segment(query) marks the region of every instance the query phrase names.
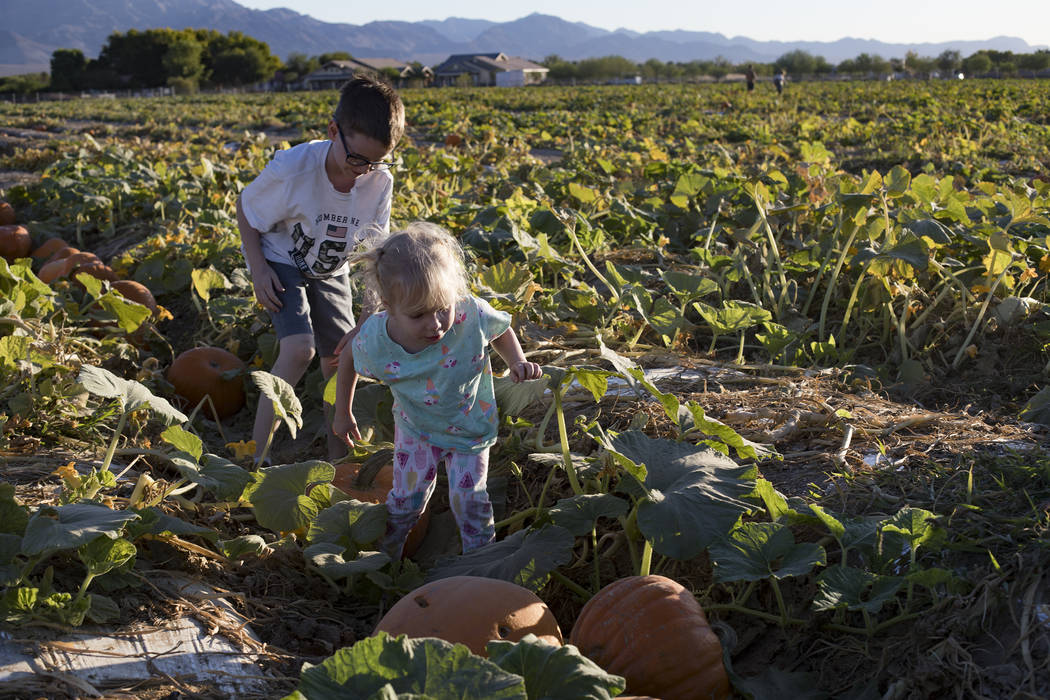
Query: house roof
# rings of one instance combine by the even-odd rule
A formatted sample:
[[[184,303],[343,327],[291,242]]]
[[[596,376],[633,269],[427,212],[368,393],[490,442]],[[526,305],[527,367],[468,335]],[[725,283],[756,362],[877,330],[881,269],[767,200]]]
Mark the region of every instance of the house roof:
[[[502,72],[522,70],[547,72],[549,69],[526,59],[508,55],[501,53],[469,54],[458,54],[452,55],[441,64],[433,69],[435,73],[452,74],[474,71],[491,71]]]

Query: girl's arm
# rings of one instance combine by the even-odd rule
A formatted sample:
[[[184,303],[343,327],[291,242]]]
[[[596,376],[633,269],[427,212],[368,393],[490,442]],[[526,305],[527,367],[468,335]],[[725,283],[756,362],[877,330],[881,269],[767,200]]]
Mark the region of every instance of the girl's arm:
[[[333,433],[341,440],[348,445],[353,445],[353,439],[362,440],[361,436],[352,412],[352,406],[357,380],[357,375],[354,365],[352,343],[348,343],[339,355],[336,394],[332,424]]]
[[[542,376],[542,370],[538,364],[525,359],[523,351],[513,329],[509,328],[505,332],[491,341],[492,346],[505,362],[510,370],[512,380],[516,383],[526,380],[537,379]]]

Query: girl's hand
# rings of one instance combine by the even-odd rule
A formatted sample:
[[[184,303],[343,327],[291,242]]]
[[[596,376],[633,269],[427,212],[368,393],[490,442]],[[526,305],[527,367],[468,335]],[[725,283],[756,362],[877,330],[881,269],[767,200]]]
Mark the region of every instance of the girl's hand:
[[[542,376],[542,369],[538,364],[530,361],[521,361],[510,365],[511,380],[515,383],[519,383],[523,381],[537,379]]]
[[[349,446],[353,446],[353,440],[362,440],[357,424],[352,415],[349,411],[336,411],[332,421],[332,430],[336,437],[338,438]]]

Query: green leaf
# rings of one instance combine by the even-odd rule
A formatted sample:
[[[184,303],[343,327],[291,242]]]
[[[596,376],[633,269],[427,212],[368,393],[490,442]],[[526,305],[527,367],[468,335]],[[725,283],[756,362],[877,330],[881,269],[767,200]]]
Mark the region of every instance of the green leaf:
[[[0,482],[0,533],[6,533],[21,536],[24,532],[29,519],[29,509],[18,502],[15,496],[15,485]]]
[[[518,416],[531,406],[543,400],[548,387],[548,379],[542,378],[515,383],[509,375],[501,377],[493,377],[493,383],[496,400],[500,415]]]
[[[89,606],[86,613],[87,618],[96,624],[104,624],[117,622],[120,618],[121,614],[119,606],[110,598],[106,596],[89,593],[87,597],[89,601]]]
[[[220,552],[225,556],[230,559],[236,560],[243,559],[250,555],[260,555],[266,552],[269,548],[264,539],[258,535],[244,535],[228,540],[219,540],[216,544]]]
[[[77,554],[86,567],[89,574],[100,575],[125,565],[135,557],[137,551],[135,545],[123,538],[112,539],[104,535],[96,538],[78,548]]]
[[[215,289],[228,289],[231,285],[229,281],[221,272],[212,267],[205,269],[196,269],[192,270],[191,275],[192,287],[202,299],[207,303],[210,299],[210,290]]]
[[[815,543],[796,543],[790,528],[778,523],[742,523],[729,537],[711,544],[709,551],[712,560],[716,580],[721,582],[744,581],[758,581],[769,577],[780,579],[808,574],[816,566],[823,566],[826,562],[824,549]]]
[[[426,581],[461,575],[486,577],[508,581],[537,592],[545,585],[550,572],[572,560],[572,551],[575,541],[572,533],[563,527],[548,525],[537,529],[520,531],[465,554],[440,560],[428,573]]]
[[[599,517],[616,518],[626,513],[630,505],[622,499],[612,494],[583,494],[559,500],[549,511],[549,516],[554,524],[565,528],[577,537],[590,533],[595,526]]]
[[[791,698],[791,700],[824,700],[829,697],[828,693],[819,689],[819,674],[806,672],[788,672],[772,666],[768,666],[756,675],[745,678],[735,678],[733,684],[735,689],[757,700],[763,700],[777,698]]]
[[[262,526],[279,533],[291,532],[308,527],[323,507],[327,506],[328,488],[312,488],[317,485],[330,483],[335,475],[335,468],[329,463],[315,460],[299,463],[259,469],[259,480],[249,499],[254,507],[257,522]]]
[[[170,404],[167,400],[152,394],[147,388],[137,381],[123,379],[100,367],[86,365],[81,367],[77,380],[89,393],[106,398],[115,398],[119,400],[125,413],[142,408],[149,408],[167,423],[183,423],[188,421],[188,417]]]
[[[115,539],[128,521],[139,519],[138,515],[125,511],[115,511],[105,506],[89,503],[77,503],[58,507],[42,506],[29,519],[22,542],[22,553],[29,557],[50,551],[76,548],[102,535]]]
[[[170,426],[161,433],[161,438],[166,442],[174,447],[178,450],[191,456],[196,460],[200,460],[203,450],[203,442],[198,436],[186,430],[179,426]]]
[[[909,221],[904,224],[904,227],[916,235],[928,238],[937,244],[942,245],[950,244],[952,239],[951,231],[943,224],[935,219],[923,219],[921,220]]]
[[[489,660],[504,670],[522,677],[529,700],[608,700],[616,696],[625,689],[626,685],[624,678],[609,673],[582,654],[572,645],[556,646],[542,642],[534,635],[529,633],[516,643],[500,640],[489,641],[486,646]]]
[[[116,318],[118,326],[126,333],[133,333],[152,315],[152,311],[147,307],[139,303],[128,300],[118,293],[111,291],[99,297],[99,305]]]
[[[251,378],[261,393],[273,403],[275,417],[283,421],[293,439],[297,436],[297,430],[303,426],[302,413],[302,405],[295,392],[294,388],[285,380],[268,372],[258,370],[251,372]]]
[[[1019,417],[1022,420],[1043,425],[1050,425],[1050,387],[1045,387],[1031,397],[1022,410]]]
[[[387,510],[384,504],[365,503],[353,499],[339,502],[321,511],[311,523],[308,530],[307,539],[311,544],[322,543],[331,543],[356,552],[364,548],[364,546],[375,542],[385,534],[387,520]]]
[[[317,666],[304,665],[297,691],[310,700],[344,700],[348,698],[387,698],[404,696],[436,699],[455,698],[459,700],[527,700],[524,680],[519,676],[505,671],[490,661],[474,655],[462,644],[453,645],[437,638],[410,639],[403,634],[394,639],[383,631],[374,636],[363,639],[351,646],[341,649]]]
[[[817,577],[818,593],[813,602],[813,607],[817,610],[829,610],[837,608],[845,608],[851,610],[863,610],[871,614],[877,613],[883,605],[893,599],[904,582],[904,578],[877,575],[868,571],[846,566],[835,566],[825,570]]]
[[[191,461],[174,456],[170,459],[179,471],[182,477],[208,490],[219,500],[236,502],[240,500],[246,487],[252,480],[251,473],[226,458],[210,453],[205,453],[199,465]]]
[[[826,512],[824,508],[818,505],[811,504],[810,509],[828,529],[832,536],[837,540],[841,542],[845,534],[846,530],[845,526],[837,518]]]
[[[946,532],[935,525],[935,520],[937,516],[932,512],[919,508],[906,507],[902,509],[890,519],[884,522],[883,527],[884,532],[895,532],[905,537],[916,550],[922,545],[941,540]]]
[[[900,165],[895,165],[886,176],[884,183],[888,195],[892,198],[899,197],[906,193],[911,181],[911,175],[905,168]]]
[[[572,378],[590,392],[595,402],[599,402],[604,397],[608,390],[608,378],[614,374],[607,371],[578,367],[572,369]]]
[[[378,571],[390,563],[390,556],[382,552],[372,551],[352,551],[348,558],[346,549],[340,545],[327,542],[322,542],[308,546],[303,553],[308,562],[326,576],[334,580],[346,578],[361,574]]]
[[[568,186],[569,194],[577,199],[583,204],[588,204],[595,201],[598,197],[598,191],[575,182],[570,182]]]
[[[628,431],[612,438],[605,447],[633,462],[646,465],[645,487],[649,496],[638,505],[638,526],[655,551],[665,556],[685,560],[697,556],[711,543],[729,532],[742,514],[752,507],[741,499],[754,489],[754,467],[741,467],[727,457],[707,447],[662,439],[651,438],[637,431]]]

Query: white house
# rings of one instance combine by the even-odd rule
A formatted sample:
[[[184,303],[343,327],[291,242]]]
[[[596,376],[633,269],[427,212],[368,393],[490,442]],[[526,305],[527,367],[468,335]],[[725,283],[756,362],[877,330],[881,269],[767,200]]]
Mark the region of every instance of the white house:
[[[457,85],[463,80],[462,76],[467,76],[471,84],[477,86],[495,86],[506,87],[539,84],[545,80],[549,69],[526,59],[509,56],[501,52],[478,54],[458,54],[450,56],[446,61],[434,68],[434,79],[436,85]]]

